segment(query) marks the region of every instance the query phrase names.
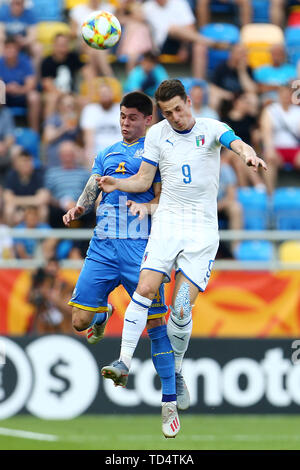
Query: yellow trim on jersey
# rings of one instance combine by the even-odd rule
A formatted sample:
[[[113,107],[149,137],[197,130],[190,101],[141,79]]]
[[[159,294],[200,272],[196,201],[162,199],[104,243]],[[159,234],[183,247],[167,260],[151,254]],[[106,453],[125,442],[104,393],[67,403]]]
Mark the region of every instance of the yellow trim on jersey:
[[[92,307],[90,307],[75,303],[69,300],[68,305],[74,306],[78,308],[83,310],[95,312],[99,313],[106,312],[108,311],[108,307],[104,307],[102,306],[96,308]]]
[[[139,144],[140,139],[146,136],[143,136],[141,137],[135,141],[131,143],[129,143],[122,141],[122,144],[126,146],[127,147],[129,147],[137,144],[138,142]]]
[[[152,314],[148,315],[147,319],[154,319],[163,317],[168,313],[166,312],[158,314]]]

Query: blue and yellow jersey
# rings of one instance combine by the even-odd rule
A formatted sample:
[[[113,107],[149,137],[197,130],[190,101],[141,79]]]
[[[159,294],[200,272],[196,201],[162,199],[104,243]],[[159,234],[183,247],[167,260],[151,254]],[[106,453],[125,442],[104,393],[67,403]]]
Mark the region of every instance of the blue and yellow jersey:
[[[129,238],[135,239],[140,238],[148,238],[150,231],[150,216],[139,221],[137,216],[132,216],[126,204],[128,199],[140,203],[145,203],[151,201],[154,197],[153,186],[143,193],[130,193],[119,191],[114,191],[111,193],[102,192],[102,199],[97,210],[97,225],[95,229],[95,235],[99,238],[120,238],[124,239]],[[103,176],[112,176],[116,178],[127,178],[136,174],[140,167],[144,150],[144,136],[133,143],[129,144],[123,141],[116,143],[102,151],[96,156],[92,170],[92,174],[97,174]],[[153,182],[160,182],[160,176],[158,171]]]

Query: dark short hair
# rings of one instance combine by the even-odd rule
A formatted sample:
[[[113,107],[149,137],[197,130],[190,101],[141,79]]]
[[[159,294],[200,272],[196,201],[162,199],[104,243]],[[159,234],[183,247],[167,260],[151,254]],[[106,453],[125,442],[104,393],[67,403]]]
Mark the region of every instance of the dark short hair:
[[[184,87],[181,81],[177,79],[168,79],[170,80],[165,80],[160,84],[155,93],[155,99],[158,104],[159,101],[164,102],[168,101],[177,96],[181,97],[185,102],[187,98],[187,95]]]
[[[127,108],[135,108],[145,116],[151,116],[153,113],[153,105],[152,101],[150,97],[144,93],[139,91],[135,91],[137,92],[132,92],[127,94],[123,97],[121,102],[120,104],[120,108],[123,106]]]

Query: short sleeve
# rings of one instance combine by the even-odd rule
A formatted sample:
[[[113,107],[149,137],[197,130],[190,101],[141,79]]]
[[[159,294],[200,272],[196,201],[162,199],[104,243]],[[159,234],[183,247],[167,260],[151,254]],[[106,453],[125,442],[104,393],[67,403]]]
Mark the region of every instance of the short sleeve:
[[[230,144],[235,140],[240,140],[240,137],[237,136],[232,129],[232,128],[225,123],[217,121],[215,121],[215,138],[217,142],[229,149],[230,149]]]
[[[145,139],[143,161],[144,161],[151,164],[155,166],[158,166],[160,157],[160,150],[158,145],[159,139],[159,129],[158,131],[156,124],[149,129],[149,130],[146,135]]]
[[[91,174],[97,174],[101,176],[105,175],[104,174],[103,165],[103,152],[99,152],[95,158],[93,166],[91,172]]]

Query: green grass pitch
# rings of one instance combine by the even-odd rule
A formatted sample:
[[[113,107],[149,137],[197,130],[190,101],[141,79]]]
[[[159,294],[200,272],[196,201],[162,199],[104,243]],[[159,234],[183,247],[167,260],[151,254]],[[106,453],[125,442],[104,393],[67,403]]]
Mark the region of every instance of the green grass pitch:
[[[30,416],[24,415],[0,421],[0,450],[59,450],[63,449],[96,450],[300,450],[300,416],[243,415],[227,416],[181,415],[181,431],[175,439],[166,439],[162,436],[160,416],[128,416],[86,415],[69,421],[46,421]]]

